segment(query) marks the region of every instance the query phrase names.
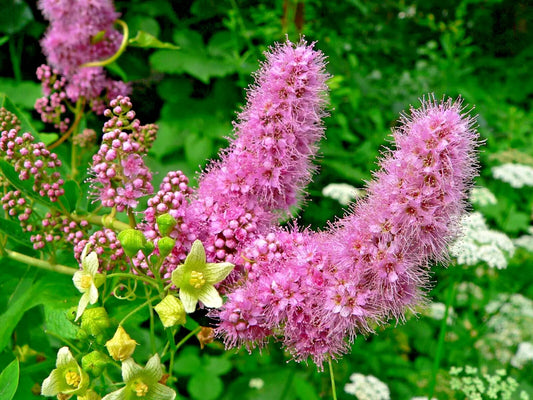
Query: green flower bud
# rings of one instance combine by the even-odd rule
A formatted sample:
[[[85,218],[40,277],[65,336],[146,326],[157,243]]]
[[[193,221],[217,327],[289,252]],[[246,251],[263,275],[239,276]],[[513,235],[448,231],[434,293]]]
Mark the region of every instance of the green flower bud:
[[[127,229],[119,232],[118,238],[127,256],[132,257],[136,255],[138,251],[144,248],[147,242],[145,237],[143,233],[137,230],[133,229]]]
[[[154,242],[148,241],[147,242],[143,248],[141,249],[146,258],[147,257],[152,253],[155,248]]]
[[[176,225],[177,224],[177,220],[169,214],[167,213],[157,217],[156,220],[160,234],[163,236],[168,236],[173,229]]]
[[[82,369],[90,374],[95,377],[99,377],[110,360],[106,355],[98,351],[93,351],[83,357],[81,361],[82,365]]]
[[[111,324],[106,310],[102,307],[86,309],[83,314],[81,320],[81,329],[85,331],[88,335],[93,336],[97,336],[105,333],[106,329],[110,328]]]
[[[158,246],[159,252],[161,257],[166,257],[173,249],[176,243],[177,242],[173,239],[169,237],[164,237],[158,240]]]

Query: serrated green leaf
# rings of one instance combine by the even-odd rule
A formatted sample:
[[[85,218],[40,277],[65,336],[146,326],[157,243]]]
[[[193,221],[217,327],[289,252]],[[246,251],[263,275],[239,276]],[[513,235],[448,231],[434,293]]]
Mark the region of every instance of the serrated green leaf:
[[[52,208],[55,208],[55,205],[46,198],[39,196],[39,194],[33,190],[33,177],[27,180],[21,181],[18,176],[18,174],[13,167],[7,162],[3,160],[0,160],[0,170],[4,176],[7,181],[12,185],[19,190],[26,196],[34,199]]]
[[[5,93],[0,93],[0,108],[2,107],[6,109],[16,115],[20,121],[21,125],[21,131],[26,132],[31,133],[35,140],[40,141],[40,137],[37,131],[33,126],[28,118],[18,108],[9,98]]]
[[[128,45],[135,47],[148,48],[171,49],[176,50],[180,47],[170,43],[161,41],[154,36],[149,33],[142,31],[138,31],[135,38],[130,39]]]
[[[12,239],[25,246],[31,247],[31,238],[30,240],[31,235],[28,233],[23,231],[20,225],[17,223],[8,219],[0,218],[0,231]]]
[[[221,395],[223,388],[223,383],[221,379],[215,376],[210,376],[202,374],[197,374],[192,377],[189,381],[187,385],[188,392],[194,399],[203,400],[213,400],[217,398]]]
[[[77,332],[80,329],[70,321],[67,317],[68,308],[58,308],[54,305],[47,305],[44,307],[45,323],[46,331],[51,332],[65,339],[75,339]]]
[[[0,375],[0,399],[5,400],[11,400],[13,397],[17,389],[19,381],[19,364],[18,359],[15,359],[4,369]]]

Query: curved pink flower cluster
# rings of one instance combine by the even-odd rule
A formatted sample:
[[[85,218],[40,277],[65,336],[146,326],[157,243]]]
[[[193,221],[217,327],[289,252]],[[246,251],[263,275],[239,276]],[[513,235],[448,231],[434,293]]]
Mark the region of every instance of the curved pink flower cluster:
[[[100,271],[98,272],[111,271],[125,271],[128,267],[128,262],[116,234],[112,229],[104,228],[96,231],[87,239],[80,240],[79,242],[75,243],[74,250],[74,255],[79,264],[82,265],[81,256],[86,245],[90,245],[90,250],[95,251],[98,255]]]
[[[221,310],[212,313],[220,318],[219,332],[229,347],[241,344],[251,347],[263,344],[272,333],[281,340],[296,360],[305,360],[310,357],[319,366],[330,356],[335,357],[346,352],[356,333],[370,331],[372,325],[394,318],[401,319],[407,309],[411,309],[421,301],[424,289],[428,284],[429,260],[444,260],[446,246],[453,237],[459,217],[464,212],[466,195],[476,170],[475,153],[477,134],[473,128],[473,120],[461,113],[461,103],[426,101],[419,110],[412,110],[410,118],[404,117],[402,127],[394,132],[396,148],[381,161],[381,168],[368,188],[368,196],[354,207],[350,214],[324,233],[281,231],[260,238],[242,252],[248,278],[243,285],[228,295],[228,300]]]
[[[37,250],[44,248],[46,244],[69,243],[76,245],[83,239],[90,227],[88,221],[84,220],[78,222],[74,221],[68,217],[63,215],[59,212],[48,212],[45,217],[41,222],[41,226],[29,225],[26,228],[28,232],[32,232],[31,239],[34,249]]]

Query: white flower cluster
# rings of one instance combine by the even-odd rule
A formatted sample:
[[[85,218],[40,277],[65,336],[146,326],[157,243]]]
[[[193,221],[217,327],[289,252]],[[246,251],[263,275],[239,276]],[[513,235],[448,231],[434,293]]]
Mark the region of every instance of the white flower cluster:
[[[515,355],[511,358],[510,363],[515,368],[521,369],[528,363],[533,361],[533,343],[529,342],[523,342],[518,345],[518,348]]]
[[[365,191],[345,183],[333,183],[329,184],[322,189],[322,193],[324,197],[329,197],[338,201],[341,205],[346,205],[350,204],[353,200],[358,198],[364,196]]]
[[[438,320],[442,320],[444,317],[446,309],[446,304],[439,302],[434,302],[425,310],[424,314],[433,319]],[[450,307],[448,312],[447,321],[446,320],[447,325],[451,325],[453,322],[453,318],[455,317],[455,313],[454,309]]]
[[[525,186],[533,186],[533,167],[521,164],[510,163],[506,163],[499,166],[493,167],[491,171],[494,178],[501,180],[508,183],[515,188],[521,188]]]
[[[467,306],[472,307],[479,301],[483,299],[483,289],[477,285],[472,282],[462,282],[458,284],[456,293],[456,304],[459,306]]]
[[[485,206],[497,204],[497,199],[493,193],[489,189],[482,187],[476,187],[471,190],[469,198],[472,203],[479,206]]]
[[[450,254],[457,258],[458,264],[475,265],[480,262],[484,262],[493,268],[503,269],[507,267],[507,258],[513,256],[515,248],[510,238],[501,232],[489,229],[482,214],[477,211],[463,217],[461,221],[461,226],[462,236],[450,246]]]
[[[525,249],[530,252],[533,252],[533,227],[529,227],[527,236],[526,234],[518,238],[513,240],[514,245],[518,247],[521,247]]]
[[[476,342],[475,346],[487,359],[496,359],[505,364],[510,362],[515,357],[515,363],[520,363],[522,358],[527,358],[526,354],[528,350],[527,344],[522,348],[521,352],[516,350],[523,342],[533,342],[533,304],[533,300],[527,298],[520,294],[514,294],[510,295],[501,293],[496,300],[489,302],[485,308],[487,314],[492,315],[487,322],[487,333],[480,339]]]
[[[513,394],[515,393],[519,386],[518,382],[512,377],[507,377],[504,369],[496,371],[494,375],[486,373],[480,374],[477,368],[466,366],[465,368],[459,367],[452,367],[450,371],[451,378],[449,387],[453,390],[462,392],[470,400],[481,400],[485,398],[505,400],[509,400],[513,398]],[[530,397],[523,390],[520,394],[521,399]]]
[[[344,390],[346,393],[354,395],[359,400],[390,400],[390,392],[387,385],[375,377],[371,375],[366,376],[358,373],[353,373],[350,377],[350,382],[345,385]]]

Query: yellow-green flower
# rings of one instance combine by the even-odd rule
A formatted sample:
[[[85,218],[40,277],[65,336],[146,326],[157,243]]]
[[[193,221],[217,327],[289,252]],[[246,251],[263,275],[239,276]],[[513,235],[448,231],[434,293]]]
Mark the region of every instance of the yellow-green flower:
[[[205,250],[201,241],[196,240],[193,244],[184,264],[180,265],[173,271],[171,279],[173,284],[179,289],[179,296],[187,313],[191,313],[195,311],[197,303],[200,300],[206,307],[217,308],[222,306],[223,302],[221,297],[215,288],[214,285],[227,277],[234,267],[234,265],[228,262],[216,263],[206,263],[206,257]]]
[[[107,341],[105,345],[109,353],[114,360],[119,361],[123,361],[131,357],[138,343],[133,340],[123,328],[122,326],[118,326],[115,334],[111,340]]]
[[[161,302],[154,307],[160,318],[165,328],[186,323],[186,313],[183,305],[181,301],[172,295],[167,295]]]
[[[105,278],[103,274],[98,273],[98,268],[99,266],[97,253],[94,251],[87,255],[89,244],[84,249],[81,256],[82,266],[82,270],[76,272],[73,277],[74,286],[82,293],[78,306],[75,320],[78,320],[81,315],[82,315],[88,304],[95,304],[98,298],[98,292],[97,288],[104,282]]]
[[[122,376],[126,386],[105,396],[102,400],[174,400],[176,396],[176,391],[158,382],[163,377],[163,372],[159,357],[157,354],[150,358],[144,368],[136,364],[131,357],[127,359],[122,363]]]
[[[70,396],[75,394],[80,395],[84,394],[89,384],[89,378],[86,372],[84,372],[70,352],[69,347],[63,347],[58,351],[56,363],[56,367],[43,382],[41,389],[41,394],[44,396],[56,396],[59,394]]]

